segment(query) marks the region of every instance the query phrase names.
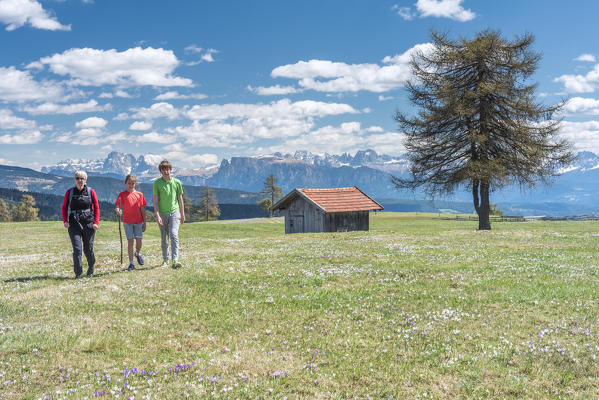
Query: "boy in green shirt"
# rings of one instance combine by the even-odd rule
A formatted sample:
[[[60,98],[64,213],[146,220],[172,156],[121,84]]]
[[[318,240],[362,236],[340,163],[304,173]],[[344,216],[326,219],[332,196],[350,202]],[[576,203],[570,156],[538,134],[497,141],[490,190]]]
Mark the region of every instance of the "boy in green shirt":
[[[169,261],[169,238],[171,245],[172,268],[179,268],[183,266],[178,260],[178,251],[179,245],[178,232],[180,224],[185,222],[185,218],[182,183],[179,180],[171,176],[172,166],[167,160],[163,160],[158,167],[162,177],[154,181],[153,186],[153,205],[156,218],[161,234],[161,244],[163,260],[162,266],[167,266]]]

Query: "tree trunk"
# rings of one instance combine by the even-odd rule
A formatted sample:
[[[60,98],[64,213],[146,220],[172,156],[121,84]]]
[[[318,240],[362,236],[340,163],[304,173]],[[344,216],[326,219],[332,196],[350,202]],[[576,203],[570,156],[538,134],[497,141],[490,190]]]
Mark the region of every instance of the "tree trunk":
[[[478,216],[479,222],[478,230],[491,230],[490,217],[489,187],[488,183],[483,183],[475,179],[472,186],[473,199],[474,207]]]

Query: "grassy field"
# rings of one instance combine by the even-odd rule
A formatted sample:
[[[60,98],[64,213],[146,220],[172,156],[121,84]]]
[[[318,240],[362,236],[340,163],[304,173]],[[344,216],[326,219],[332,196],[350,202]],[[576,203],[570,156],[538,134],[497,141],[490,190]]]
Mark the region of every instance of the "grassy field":
[[[0,399],[90,399],[98,397],[128,399],[220,398],[299,399],[400,399],[477,398],[502,399],[599,398],[598,249],[598,222],[543,222],[495,223],[491,232],[476,231],[477,222],[441,221],[422,214],[383,213],[371,216],[370,232],[285,235],[282,219],[184,224],[180,231],[184,269],[160,268],[159,230],[152,223],[144,238],[145,267],[127,273],[119,263],[118,224],[103,222],[96,238],[97,276],[74,281],[69,238],[60,222],[0,223]]]

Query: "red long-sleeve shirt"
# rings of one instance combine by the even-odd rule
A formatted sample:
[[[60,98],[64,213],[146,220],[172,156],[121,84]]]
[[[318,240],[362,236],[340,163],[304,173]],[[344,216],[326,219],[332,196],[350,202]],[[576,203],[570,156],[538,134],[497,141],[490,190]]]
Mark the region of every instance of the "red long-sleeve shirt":
[[[92,208],[94,212],[94,224],[99,226],[100,215],[100,211],[99,204],[96,193],[93,189],[88,188],[92,201]],[[70,188],[65,194],[63,201],[62,209],[62,213],[63,223],[68,222],[69,220],[68,210],[69,204],[69,196]],[[77,190],[75,186],[74,190]]]

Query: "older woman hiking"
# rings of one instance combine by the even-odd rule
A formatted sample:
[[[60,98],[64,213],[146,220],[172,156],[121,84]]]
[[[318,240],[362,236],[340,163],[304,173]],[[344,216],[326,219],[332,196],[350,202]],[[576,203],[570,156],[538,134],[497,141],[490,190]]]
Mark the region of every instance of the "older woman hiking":
[[[85,171],[77,171],[75,174],[75,186],[69,189],[65,194],[62,207],[62,214],[64,227],[67,228],[71,240],[73,251],[73,260],[75,277],[79,279],[82,275],[82,245],[88,263],[87,276],[93,275],[94,271],[95,258],[93,250],[93,244],[95,232],[98,228],[100,216],[100,211],[97,196],[94,190],[90,188],[86,185],[87,175]]]

